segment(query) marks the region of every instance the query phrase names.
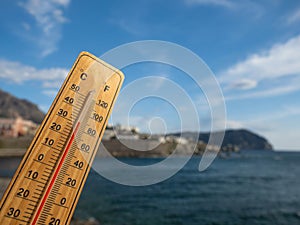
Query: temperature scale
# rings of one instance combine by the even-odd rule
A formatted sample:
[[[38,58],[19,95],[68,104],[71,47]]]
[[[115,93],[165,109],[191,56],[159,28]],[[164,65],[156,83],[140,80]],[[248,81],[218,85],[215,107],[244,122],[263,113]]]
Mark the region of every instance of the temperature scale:
[[[90,169],[91,164],[97,151],[115,101],[125,76],[118,70],[87,52],[81,52],[62,86],[43,121],[5,193],[0,204],[0,225],[65,225],[69,224]]]

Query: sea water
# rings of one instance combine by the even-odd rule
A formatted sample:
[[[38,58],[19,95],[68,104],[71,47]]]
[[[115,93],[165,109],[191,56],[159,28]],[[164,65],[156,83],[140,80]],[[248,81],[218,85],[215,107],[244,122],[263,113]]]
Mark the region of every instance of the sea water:
[[[80,218],[94,217],[103,225],[199,225],[204,224],[219,225],[251,225],[300,224],[300,153],[291,153],[264,151],[243,151],[238,154],[233,154],[223,158],[217,158],[207,170],[200,173],[197,168],[201,157],[193,157],[181,171],[169,179],[158,184],[142,187],[133,187],[117,184],[102,177],[93,170],[89,176],[74,216]],[[128,158],[121,161],[135,165],[152,164],[162,159],[146,159]],[[108,159],[96,159],[94,164],[105,163],[109,166]]]

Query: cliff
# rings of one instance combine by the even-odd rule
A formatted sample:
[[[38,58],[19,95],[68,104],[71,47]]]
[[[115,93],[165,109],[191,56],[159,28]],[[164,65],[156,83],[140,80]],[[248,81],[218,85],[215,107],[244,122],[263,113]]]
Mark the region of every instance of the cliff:
[[[9,118],[11,118],[22,117],[23,119],[30,120],[36,123],[41,123],[45,115],[44,114],[36,105],[26,100],[17,98],[8,93],[1,90],[0,91],[0,117]]]

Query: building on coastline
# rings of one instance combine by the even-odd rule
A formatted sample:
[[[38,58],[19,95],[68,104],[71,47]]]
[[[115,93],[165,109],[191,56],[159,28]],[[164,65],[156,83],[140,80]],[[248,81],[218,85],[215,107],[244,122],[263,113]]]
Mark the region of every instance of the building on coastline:
[[[103,136],[103,140],[118,139],[122,140],[125,139],[136,140],[140,139],[139,135],[138,131],[139,132],[138,128],[133,126],[125,126],[119,125],[113,126],[109,124],[108,124],[106,128],[105,132]]]
[[[27,135],[34,134],[38,126],[37,124],[30,120],[24,120],[23,118],[19,117],[17,118],[0,118],[0,136],[11,137],[16,137],[23,136]]]

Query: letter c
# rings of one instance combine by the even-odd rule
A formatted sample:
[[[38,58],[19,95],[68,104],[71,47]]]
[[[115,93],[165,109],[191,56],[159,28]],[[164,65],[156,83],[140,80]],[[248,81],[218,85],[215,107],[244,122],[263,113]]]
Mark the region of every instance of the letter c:
[[[82,73],[80,77],[82,80],[86,80],[87,76],[87,74],[86,73]]]

